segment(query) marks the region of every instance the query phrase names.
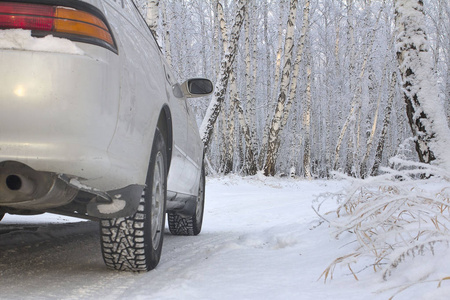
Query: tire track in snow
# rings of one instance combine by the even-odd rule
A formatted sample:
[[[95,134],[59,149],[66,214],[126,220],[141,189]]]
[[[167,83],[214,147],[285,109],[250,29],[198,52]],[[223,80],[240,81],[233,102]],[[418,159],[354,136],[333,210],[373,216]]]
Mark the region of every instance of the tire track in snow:
[[[192,266],[203,263],[211,256],[224,249],[238,237],[236,233],[223,233],[207,232],[194,237],[173,236],[166,230],[162,257],[159,265],[153,272],[143,273],[119,272],[107,269],[102,260],[100,249],[98,222],[80,222],[64,224],[0,224],[0,284],[2,288],[2,299],[16,299],[18,295],[23,295],[23,290],[33,290],[32,294],[26,295],[23,299],[89,299],[96,298],[119,299],[135,295],[142,295],[142,287],[150,284],[154,287],[151,293],[171,289],[176,282],[174,277],[178,277],[182,280],[195,276],[192,272]]]
[[[200,276],[196,271],[202,268],[203,264],[208,264],[208,259],[222,251],[227,251],[234,241],[238,239],[239,234],[235,232],[210,232],[206,231],[197,236],[174,236],[166,232],[161,260],[156,269],[148,273],[127,290],[125,295],[131,299],[142,297],[142,291],[138,288],[144,284],[152,285],[151,294],[151,298],[157,299],[159,295],[163,295],[172,294],[174,299],[178,298],[174,291],[181,289],[187,291],[186,282],[193,281]],[[184,297],[187,295],[178,295]]]

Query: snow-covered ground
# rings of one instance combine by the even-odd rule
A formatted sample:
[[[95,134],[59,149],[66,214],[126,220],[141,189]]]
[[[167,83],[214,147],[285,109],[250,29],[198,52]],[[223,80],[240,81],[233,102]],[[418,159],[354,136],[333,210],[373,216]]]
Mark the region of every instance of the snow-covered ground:
[[[22,217],[7,215],[0,224],[0,273],[1,299],[242,299],[388,299],[404,286],[418,278],[426,277],[431,282],[415,285],[396,295],[394,299],[448,299],[450,295],[450,281],[443,281],[441,287],[437,289],[438,282],[432,280],[450,276],[450,254],[445,249],[433,256],[411,258],[396,269],[388,281],[383,281],[380,273],[374,273],[370,267],[362,271],[354,269],[360,281],[356,281],[348,268],[336,267],[333,280],[325,282],[319,277],[331,262],[351,249],[353,237],[349,234],[336,240],[326,222],[321,222],[311,207],[316,195],[326,192],[337,192],[349,184],[345,181],[310,181],[254,177],[248,178],[230,176],[223,178],[208,178],[205,217],[202,234],[195,237],[175,237],[166,232],[161,262],[156,269],[148,273],[139,274],[111,271],[104,266],[100,252],[98,224],[67,217],[48,215]],[[329,200],[323,210],[332,209],[337,205]]]

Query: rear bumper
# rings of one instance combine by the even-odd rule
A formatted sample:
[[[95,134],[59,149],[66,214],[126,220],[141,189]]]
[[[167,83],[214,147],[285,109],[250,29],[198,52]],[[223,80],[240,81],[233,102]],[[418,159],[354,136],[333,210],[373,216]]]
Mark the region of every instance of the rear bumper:
[[[102,49],[97,51],[96,56],[11,50],[0,50],[0,67],[7,72],[0,72],[0,108],[0,161],[14,161],[23,163],[36,170],[73,176],[100,190],[107,191],[127,186],[131,183],[124,180],[127,176],[116,171],[124,163],[121,159],[110,154],[108,148],[113,138],[118,119],[120,91],[118,57],[110,51]]]
[[[116,190],[106,192],[102,192],[85,186],[65,175],[48,172],[37,171],[22,163],[11,161],[5,161],[0,163],[0,206],[5,208],[8,213],[8,209],[32,211],[54,211],[59,213],[73,215],[84,218],[99,219],[113,218],[129,216],[136,213],[144,186],[136,185],[132,185]]]

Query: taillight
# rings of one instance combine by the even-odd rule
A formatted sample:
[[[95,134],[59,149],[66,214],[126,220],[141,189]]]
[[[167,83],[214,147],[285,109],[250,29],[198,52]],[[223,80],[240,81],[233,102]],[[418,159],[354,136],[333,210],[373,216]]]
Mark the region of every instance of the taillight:
[[[91,43],[103,46],[117,53],[117,48],[113,37],[105,19],[100,12],[91,8],[91,11],[86,11],[76,8],[57,5],[49,5],[19,2],[0,2],[0,29],[19,29],[32,30],[34,36],[43,36],[49,34],[70,39],[76,41]],[[83,6],[87,7],[85,2]]]

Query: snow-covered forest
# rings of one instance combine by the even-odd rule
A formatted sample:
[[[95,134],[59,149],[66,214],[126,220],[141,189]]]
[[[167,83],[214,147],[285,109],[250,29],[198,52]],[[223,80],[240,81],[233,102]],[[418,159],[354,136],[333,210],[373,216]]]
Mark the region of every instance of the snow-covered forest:
[[[216,92],[222,77],[220,71],[222,62],[230,57],[232,31],[238,17],[244,20],[236,32],[238,36],[234,61],[228,74],[220,112],[217,117],[209,143],[207,157],[210,171],[224,173],[254,174],[256,170],[264,170],[266,174],[291,173],[308,178],[327,178],[334,169],[358,178],[378,174],[379,166],[387,166],[389,158],[399,154],[413,160],[419,160],[414,141],[404,142],[414,135],[408,121],[407,107],[402,88],[403,82],[399,64],[401,29],[396,19],[402,18],[395,6],[405,1],[381,0],[319,0],[235,1],[217,0],[205,1],[193,0],[157,1],[135,0],[155,32],[162,49],[181,81],[187,78],[204,76],[216,83]],[[430,69],[434,80],[432,105],[445,114],[447,121],[450,115],[450,5],[447,0],[424,0],[423,5],[423,23],[424,45],[431,64]],[[200,126],[203,121],[211,98],[190,100]],[[423,1],[406,1],[418,3]]]

